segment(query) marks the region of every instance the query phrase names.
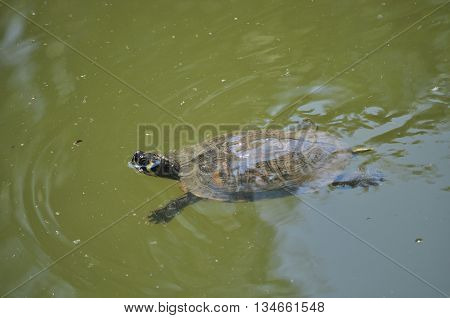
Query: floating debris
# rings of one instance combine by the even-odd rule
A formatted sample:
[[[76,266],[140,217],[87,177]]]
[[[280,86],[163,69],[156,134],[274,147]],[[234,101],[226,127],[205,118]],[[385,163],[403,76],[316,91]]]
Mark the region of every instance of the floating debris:
[[[373,148],[363,147],[355,147],[357,148],[353,148],[352,151],[353,154],[368,152],[373,151]]]
[[[80,139],[79,139],[73,142],[74,147],[75,146],[77,146],[82,142],[84,141]]]
[[[414,242],[419,244],[423,242],[423,239],[421,238],[417,238],[414,240],[416,241]]]

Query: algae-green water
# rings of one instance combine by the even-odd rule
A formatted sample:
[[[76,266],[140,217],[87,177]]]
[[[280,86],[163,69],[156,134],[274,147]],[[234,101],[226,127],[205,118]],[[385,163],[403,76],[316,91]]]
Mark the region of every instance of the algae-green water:
[[[190,1],[27,1],[0,0],[0,295],[10,297],[438,297],[450,295],[449,96],[449,5],[444,1]],[[316,192],[250,202],[221,202],[204,199],[188,207],[168,225],[153,225],[145,221],[149,212],[182,194],[174,181],[137,175],[126,163],[142,143],[139,127],[172,127],[183,122],[195,128],[229,123],[264,127],[272,122],[284,127],[308,117],[322,129],[354,146],[372,147],[375,151],[355,157],[350,170],[363,166],[383,172],[386,180],[378,187],[347,189],[326,187]]]

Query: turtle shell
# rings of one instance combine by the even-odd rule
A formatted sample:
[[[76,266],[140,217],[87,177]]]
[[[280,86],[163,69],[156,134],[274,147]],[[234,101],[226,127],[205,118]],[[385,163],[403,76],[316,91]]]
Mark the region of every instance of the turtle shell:
[[[219,136],[192,147],[188,147],[177,154],[180,165],[180,180],[184,189],[200,197],[218,200],[232,201],[241,199],[246,200],[259,193],[263,193],[286,188],[296,188],[308,192],[331,183],[347,164],[352,155],[351,149],[338,139],[327,133],[311,129],[301,129],[296,131],[272,130],[257,130]]]

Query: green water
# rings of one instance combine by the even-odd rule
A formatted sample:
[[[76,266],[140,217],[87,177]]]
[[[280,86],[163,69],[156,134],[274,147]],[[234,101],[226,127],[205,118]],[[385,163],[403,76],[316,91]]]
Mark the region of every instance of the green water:
[[[0,294],[10,297],[304,297],[441,297],[450,294],[449,99],[449,9],[444,1],[145,1],[69,2],[1,0],[0,5],[0,173]],[[138,125],[174,125],[183,121],[195,127],[232,123],[262,127],[271,122],[284,125],[309,117],[322,129],[344,139],[349,145],[365,145],[377,149],[354,160],[352,168],[364,165],[383,172],[387,179],[381,186],[368,189],[324,189],[319,192],[247,203],[226,203],[205,200],[188,207],[168,225],[151,225],[146,222],[147,213],[182,193],[171,181],[137,175],[126,164],[142,140],[138,140]],[[11,10],[10,5],[34,22]]]

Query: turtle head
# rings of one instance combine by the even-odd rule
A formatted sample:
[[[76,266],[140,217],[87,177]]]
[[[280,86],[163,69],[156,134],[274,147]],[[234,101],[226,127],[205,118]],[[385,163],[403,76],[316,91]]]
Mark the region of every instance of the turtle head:
[[[161,163],[161,158],[162,157],[157,154],[149,153],[145,153],[141,151],[137,151],[133,156],[130,163],[130,166],[137,170],[139,172],[149,175],[155,175],[156,171],[160,165]]]
[[[129,166],[135,169],[139,172],[151,176],[156,176],[169,178],[174,179],[179,179],[178,175],[179,169],[177,163],[173,162],[161,155],[156,153],[137,151],[132,157],[131,161],[129,162]]]

